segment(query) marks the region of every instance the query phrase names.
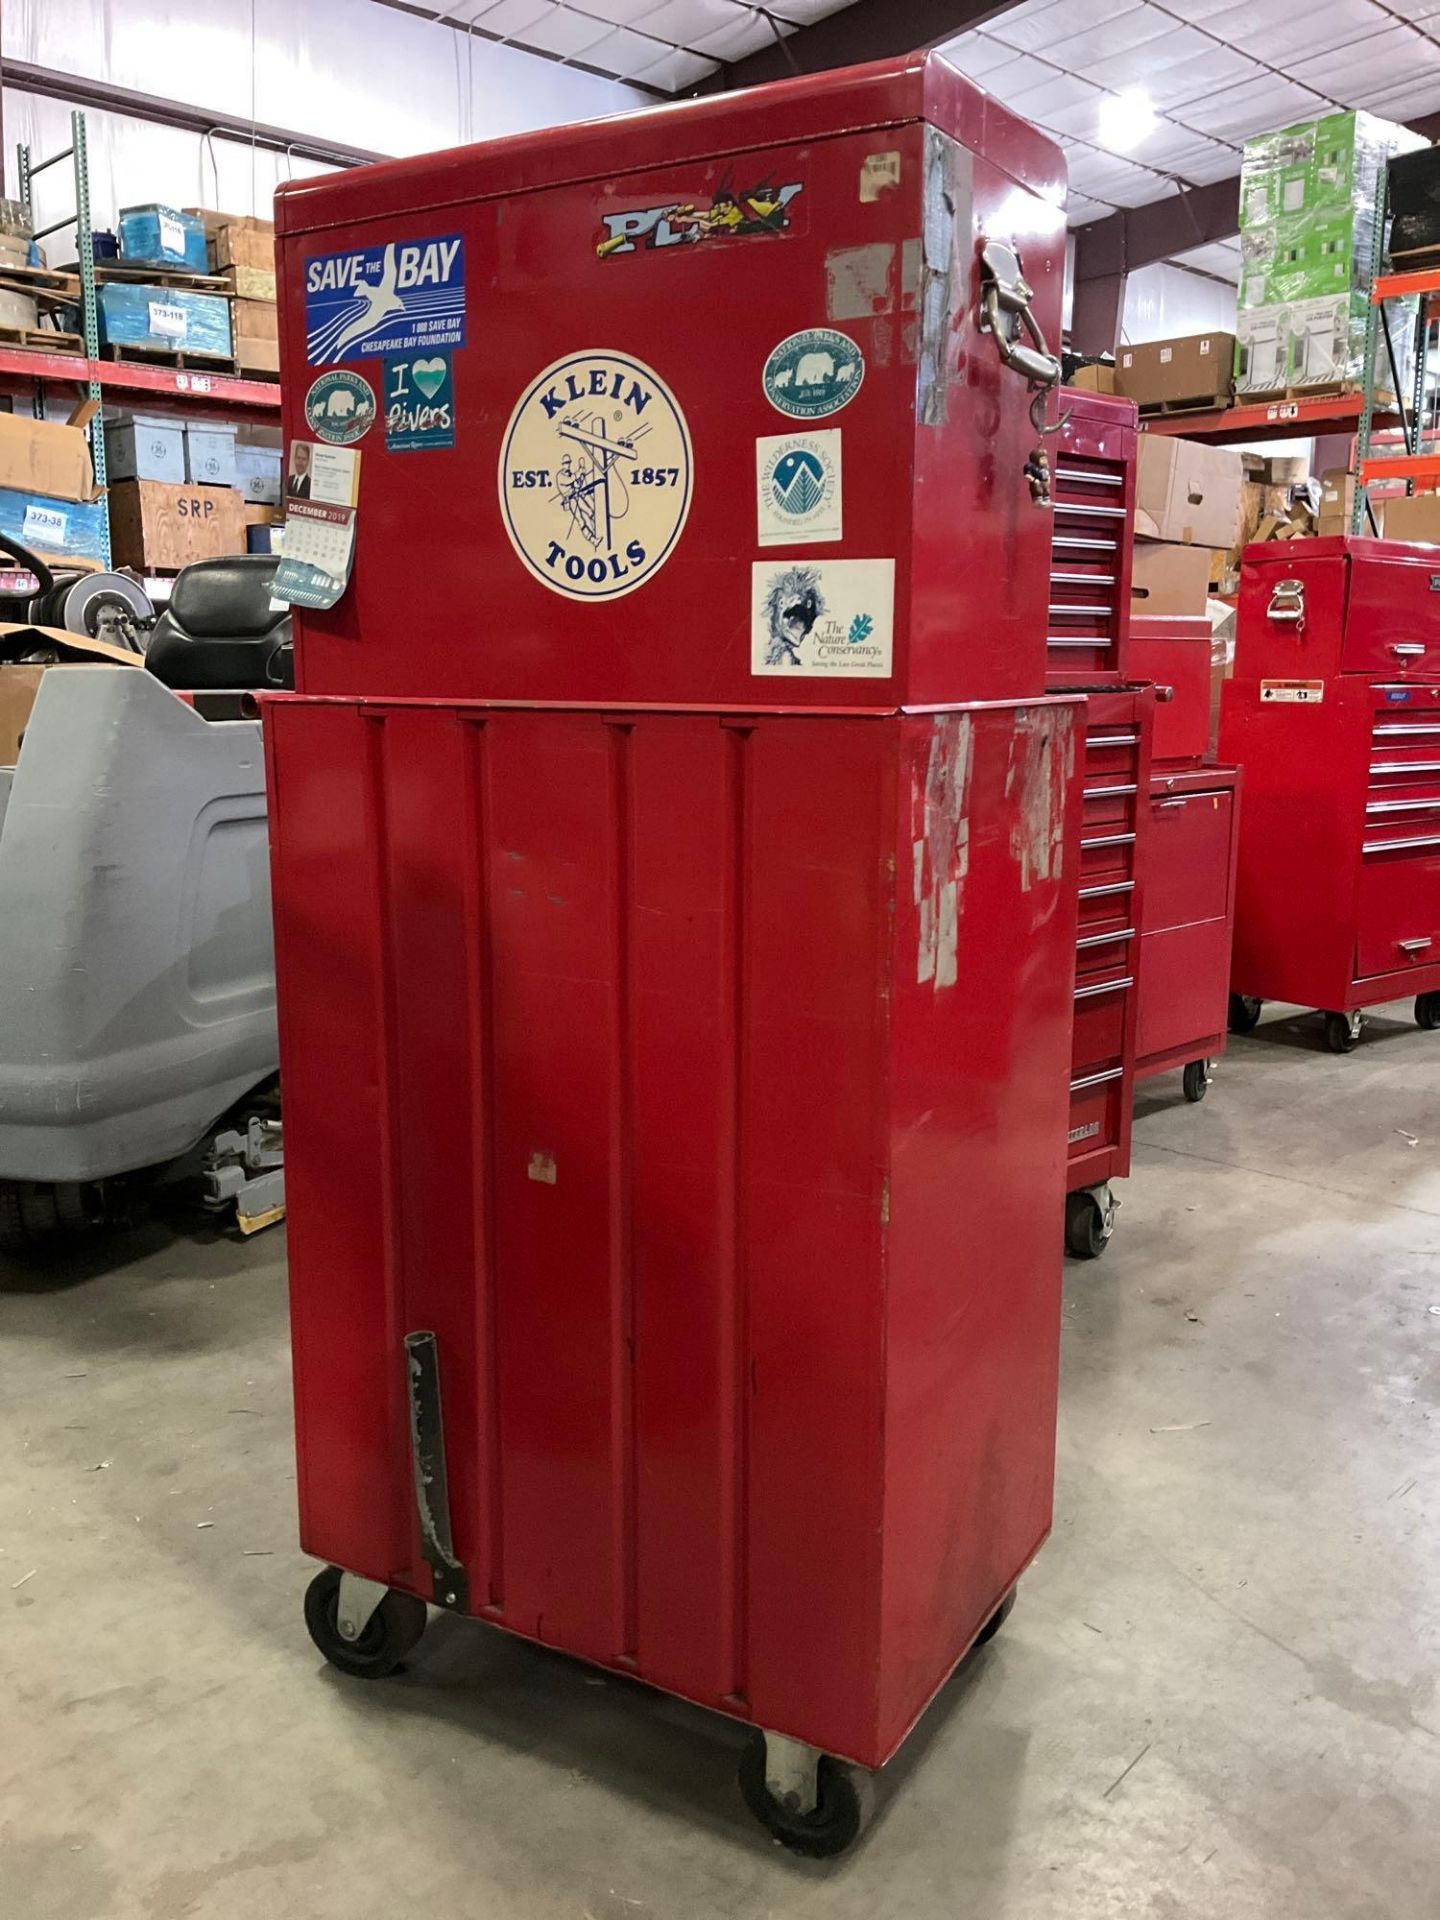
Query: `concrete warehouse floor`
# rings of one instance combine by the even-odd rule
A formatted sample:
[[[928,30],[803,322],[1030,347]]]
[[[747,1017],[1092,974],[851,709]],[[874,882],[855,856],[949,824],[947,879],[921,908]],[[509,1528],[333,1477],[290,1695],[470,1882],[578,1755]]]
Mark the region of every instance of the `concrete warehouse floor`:
[[[506,1920],[771,1920],[824,1913],[826,1920],[1136,1920],[1435,1920],[1440,1873],[1440,1443],[1435,1356],[1440,1343],[1440,1038],[1414,1030],[1404,1007],[1345,1059],[1321,1053],[1316,1021],[1272,1017],[1226,1057],[1204,1107],[1183,1107],[1174,1078],[1142,1091],[1135,1168],[1114,1245],[1099,1263],[1067,1268],[1058,1523],[1003,1634],[954,1679],[881,1785],[879,1817],[853,1855],[827,1864],[794,1861],[749,1821],[732,1781],[739,1734],[724,1721],[455,1620],[438,1620],[401,1679],[349,1682],[321,1665],[300,1621],[308,1565],[295,1550],[282,1233],[242,1246],[177,1238],[160,1228],[37,1280],[10,1271],[0,1289],[0,1700],[0,1914],[7,1920],[368,1920],[399,1912]]]

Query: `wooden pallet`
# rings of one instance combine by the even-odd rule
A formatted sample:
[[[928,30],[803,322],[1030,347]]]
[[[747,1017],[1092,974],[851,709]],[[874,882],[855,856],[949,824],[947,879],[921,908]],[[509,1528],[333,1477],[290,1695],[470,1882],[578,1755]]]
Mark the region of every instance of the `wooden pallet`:
[[[171,289],[228,296],[233,290],[226,279],[213,275],[196,273],[176,268],[154,267],[111,262],[95,266],[96,285],[118,283],[156,285]]]
[[[1349,397],[1360,398],[1364,392],[1363,383],[1352,381],[1336,381],[1259,390],[1236,391],[1232,405],[1244,408]],[[1393,410],[1396,404],[1395,396],[1387,390],[1376,390],[1375,399],[1376,410]]]
[[[1230,396],[1218,397],[1212,394],[1181,400],[1170,399],[1139,404],[1139,413],[1141,418],[1166,417],[1177,415],[1205,415],[1226,410],[1233,402]]]
[[[1440,267],[1440,244],[1422,248],[1390,253],[1388,263],[1388,271],[1395,273],[1421,272]]]
[[[41,352],[84,355],[84,343],[81,335],[42,328],[22,328],[0,325],[0,344]]]
[[[0,265],[0,285],[36,297],[48,298],[53,301],[78,302],[80,295],[80,282],[77,274],[12,264]]]
[[[155,366],[174,370],[227,375],[237,375],[238,368],[232,357],[187,350],[173,350],[137,345],[104,344],[100,348],[99,357],[107,361]]]

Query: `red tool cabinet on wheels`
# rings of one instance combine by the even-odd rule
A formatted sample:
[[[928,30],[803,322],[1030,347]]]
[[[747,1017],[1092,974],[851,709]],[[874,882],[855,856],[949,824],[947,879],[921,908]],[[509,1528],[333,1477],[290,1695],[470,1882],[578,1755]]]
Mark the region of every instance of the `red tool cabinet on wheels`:
[[[1221,741],[1223,755],[1243,762],[1247,797],[1240,839],[1231,1021],[1236,1031],[1252,1030],[1266,998],[1320,1009],[1329,1048],[1348,1053],[1358,1041],[1364,1008],[1414,994],[1415,1018],[1424,1029],[1440,1026],[1440,565],[1433,547],[1336,536],[1285,548],[1251,547],[1244,555],[1234,677],[1224,690]]]
[[[934,55],[294,186],[278,198],[287,432],[360,448],[354,575],[332,609],[299,614],[296,693],[266,702],[283,1059],[302,1544],[326,1563],[306,1603],[316,1643],[352,1674],[392,1671],[438,1604],[623,1671],[753,1725],[740,1776],[751,1808],[787,1845],[832,1853],[858,1830],[861,1769],[883,1764],[966,1650],[996,1627],[1051,1518],[1080,769],[1078,701],[1042,695],[1050,517],[1033,499],[1036,395],[1060,321],[1064,181],[1058,152]]]

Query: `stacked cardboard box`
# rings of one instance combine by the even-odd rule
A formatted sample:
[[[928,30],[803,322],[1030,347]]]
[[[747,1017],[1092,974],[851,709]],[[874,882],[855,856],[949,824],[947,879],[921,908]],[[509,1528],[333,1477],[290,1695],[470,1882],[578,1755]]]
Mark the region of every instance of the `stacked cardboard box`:
[[[1233,451],[1167,435],[1147,433],[1140,436],[1137,478],[1132,593],[1133,611],[1146,614],[1203,615],[1210,586],[1226,553],[1235,543],[1240,501],[1241,457]]]
[[[217,228],[210,240],[213,271],[230,282],[235,355],[242,374],[279,374],[279,359],[273,222],[253,219],[231,221]]]
[[[1235,365],[1236,391],[1249,393],[1359,381],[1363,376],[1364,347],[1374,249],[1376,197],[1389,156],[1425,145],[1423,138],[1398,125],[1362,112],[1341,112],[1248,141],[1244,147],[1240,204],[1242,259]]]
[[[1141,409],[1213,408],[1225,405],[1231,397],[1235,341],[1233,334],[1216,332],[1127,346],[1118,350],[1114,373],[1114,391],[1137,402]]]
[[[100,561],[106,506],[96,491],[89,448],[83,427],[95,408],[88,400],[64,423],[32,419],[21,415],[0,413],[0,530],[45,559],[95,564]]]

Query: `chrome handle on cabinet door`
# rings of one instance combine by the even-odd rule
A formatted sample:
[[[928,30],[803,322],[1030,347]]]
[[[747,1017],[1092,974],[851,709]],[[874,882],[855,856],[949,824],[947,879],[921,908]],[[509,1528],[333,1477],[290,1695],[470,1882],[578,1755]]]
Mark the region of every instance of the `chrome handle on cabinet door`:
[[[1400,950],[1405,953],[1417,953],[1427,951],[1432,945],[1434,940],[1430,937],[1400,940],[1397,944]]]
[[[1388,650],[1398,658],[1413,658],[1422,657],[1427,651],[1426,645],[1422,643],[1395,642],[1389,644]]]
[[[1305,585],[1304,580],[1292,577],[1280,580],[1273,588],[1267,608],[1267,617],[1272,620],[1296,625],[1302,631],[1305,621]]]

